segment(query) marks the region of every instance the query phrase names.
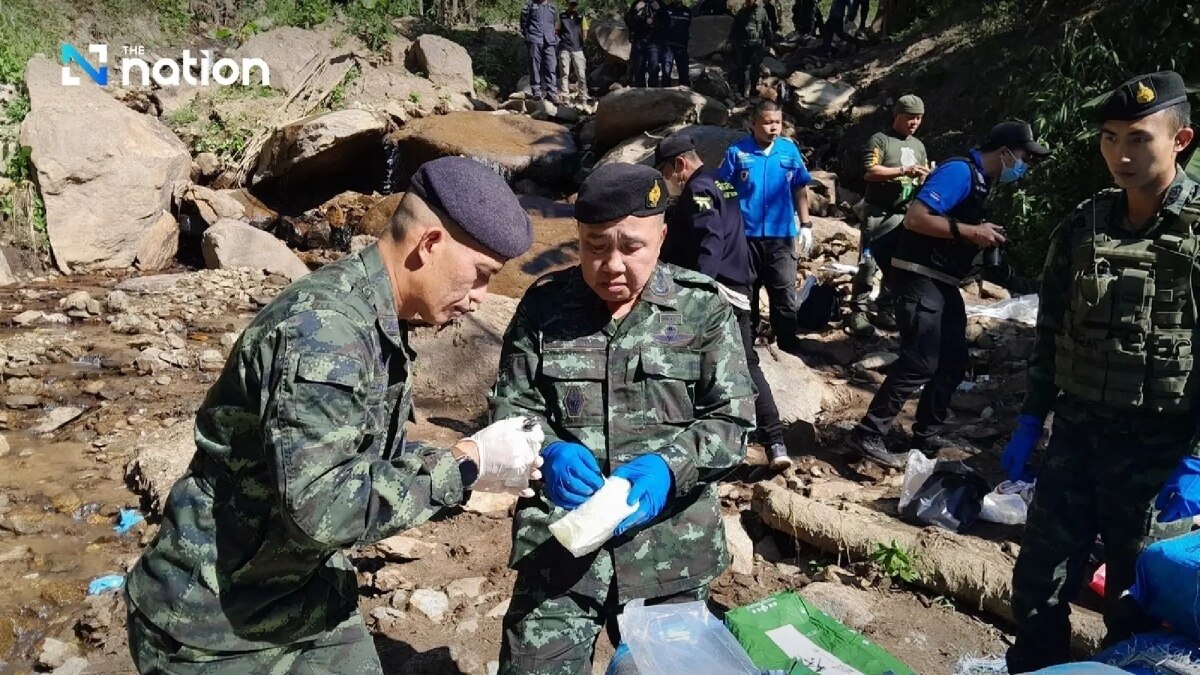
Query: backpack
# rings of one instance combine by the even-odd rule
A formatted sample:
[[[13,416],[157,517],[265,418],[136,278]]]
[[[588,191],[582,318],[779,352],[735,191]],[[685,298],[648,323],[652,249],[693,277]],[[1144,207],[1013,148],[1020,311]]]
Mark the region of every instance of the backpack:
[[[842,300],[837,288],[832,284],[820,283],[813,277],[809,277],[805,283],[805,288],[801,291],[802,299],[796,313],[797,325],[804,330],[817,331],[828,328],[829,324],[839,319]]]

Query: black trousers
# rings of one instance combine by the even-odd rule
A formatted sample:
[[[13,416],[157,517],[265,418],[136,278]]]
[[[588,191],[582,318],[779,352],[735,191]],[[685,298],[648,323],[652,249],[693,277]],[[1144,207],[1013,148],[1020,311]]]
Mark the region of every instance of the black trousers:
[[[737,320],[746,352],[749,373],[756,390],[755,406],[758,429],[761,433],[763,441],[767,446],[783,442],[783,427],[771,388],[761,369],[759,356],[754,348],[754,337],[752,328],[750,311],[734,308],[734,313]],[[734,288],[737,292],[749,294],[750,289],[745,288]]]
[[[671,86],[671,74],[673,66],[678,68],[679,75],[678,84],[685,86],[690,86],[688,44],[676,45],[667,44],[664,49],[662,56],[662,86],[667,87]]]
[[[965,307],[959,288],[910,272],[895,269],[897,298],[896,315],[900,336],[899,358],[892,365],[883,384],[871,402],[867,412],[860,424],[861,430],[885,437],[906,401],[924,385],[918,405],[913,431],[915,441],[936,434],[945,422],[951,397],[964,377],[968,363]]]
[[[750,319],[752,327],[759,324],[759,316],[757,299],[761,288],[766,288],[769,304],[769,321],[779,343],[784,348],[796,341],[798,298],[796,279],[798,267],[798,257],[795,251],[794,238],[748,238],[754,280],[751,290],[751,306]]]
[[[631,84],[636,87],[656,87],[660,86],[661,62],[661,54],[665,46],[654,40],[644,39],[634,41],[631,45],[630,70]]]

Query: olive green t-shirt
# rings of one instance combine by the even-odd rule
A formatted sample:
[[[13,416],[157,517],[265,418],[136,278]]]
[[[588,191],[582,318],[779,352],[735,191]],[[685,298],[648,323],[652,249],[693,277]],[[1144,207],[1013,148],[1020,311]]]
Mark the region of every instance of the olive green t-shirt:
[[[928,160],[925,147],[921,141],[914,136],[902,137],[893,130],[890,129],[873,134],[868,143],[864,163],[867,170],[877,165],[893,168],[916,164],[928,167]],[[867,182],[864,198],[868,203],[881,208],[891,209],[905,204],[913,197],[919,184],[915,178],[902,176],[886,182]]]

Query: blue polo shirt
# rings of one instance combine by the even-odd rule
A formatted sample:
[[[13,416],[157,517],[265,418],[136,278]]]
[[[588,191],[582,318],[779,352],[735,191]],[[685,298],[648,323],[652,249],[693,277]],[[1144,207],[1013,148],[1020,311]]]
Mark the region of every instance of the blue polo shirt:
[[[740,205],[747,238],[764,238],[771,237],[794,238],[797,234],[795,205],[791,190],[809,184],[812,178],[804,164],[799,148],[789,138],[779,137],[764,151],[750,135],[730,146],[717,172],[721,179],[733,184],[740,197]]]
[[[936,215],[945,215],[970,196],[974,178],[970,166],[961,161],[950,161],[939,166],[928,178],[916,198],[923,203]],[[982,172],[982,160],[978,150],[971,150],[969,154],[970,159]]]

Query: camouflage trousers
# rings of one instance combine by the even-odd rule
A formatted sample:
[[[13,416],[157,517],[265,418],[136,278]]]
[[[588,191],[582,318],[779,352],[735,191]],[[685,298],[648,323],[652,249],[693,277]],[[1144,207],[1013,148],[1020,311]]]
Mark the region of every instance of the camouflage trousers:
[[[890,214],[882,208],[863,203],[858,266],[852,279],[851,292],[851,306],[855,311],[864,312],[869,311],[870,295],[876,270],[882,270],[883,274],[880,291],[876,299],[876,307],[882,311],[895,309],[895,293],[888,283],[892,277],[891,257],[900,234],[904,217],[904,213]]]
[[[503,675],[591,675],[594,647],[601,630],[605,630],[614,646],[621,642],[616,620],[624,609],[616,600],[616,583],[614,579],[607,599],[602,603],[591,597],[570,592],[548,592],[539,582],[539,575],[519,572],[510,606],[504,618],[499,673]],[[708,599],[708,585],[670,595],[645,600],[646,605],[688,602]]]
[[[302,642],[254,652],[223,652],[209,651],[182,644],[150,623],[142,613],[129,603],[127,622],[130,652],[135,666],[141,674],[208,675],[217,673],[279,675],[295,674],[312,675],[331,673],[361,675],[376,675],[383,672],[372,638],[357,611],[332,630]]]
[[[1141,611],[1131,599],[1120,597],[1134,582],[1136,558],[1148,543],[1188,532],[1190,519],[1168,524],[1157,523],[1153,504],[1160,488],[1187,450],[1188,437],[1168,433],[1155,438],[1148,434],[1112,433],[1101,424],[1069,421],[1057,414],[1025,528],[1022,547],[1014,569],[1012,607],[1017,629],[1016,640],[1007,655],[1010,673],[1023,673],[1070,661],[1070,603],[1076,599],[1084,583],[1085,566],[1098,533],[1103,539],[1107,569],[1104,611],[1108,645],[1140,632],[1155,629],[1161,624]]]

